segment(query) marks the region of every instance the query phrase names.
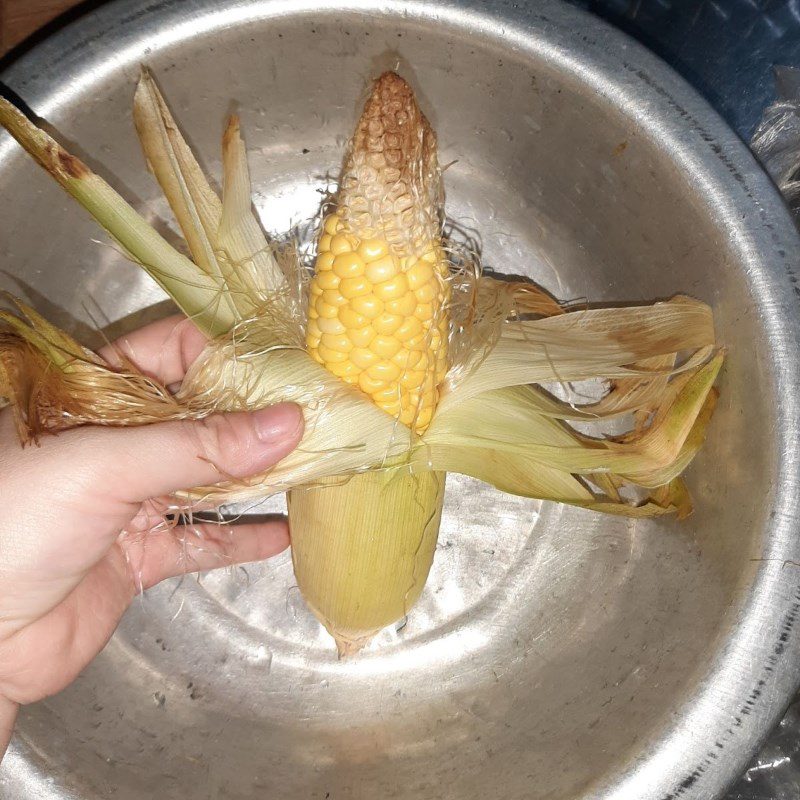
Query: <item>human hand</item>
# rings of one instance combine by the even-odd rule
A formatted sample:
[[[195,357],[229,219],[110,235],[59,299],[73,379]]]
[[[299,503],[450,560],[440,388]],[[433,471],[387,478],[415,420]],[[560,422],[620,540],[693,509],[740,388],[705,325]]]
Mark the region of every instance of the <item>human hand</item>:
[[[0,718],[0,757],[7,745],[19,705],[37,701],[66,687],[106,644],[135,595],[165,579],[189,571],[201,571],[240,562],[262,560],[287,548],[288,532],[285,521],[229,527],[208,523],[171,527],[163,522],[168,496],[175,491],[222,480],[224,476],[244,477],[264,470],[291,452],[302,436],[303,420],[298,406],[285,404],[255,412],[216,415],[203,421],[169,422],[133,428],[83,427],[42,439],[40,446],[20,447],[9,408],[0,412]],[[202,334],[185,319],[171,318],[142,329],[101,352],[113,364],[120,350],[144,372],[168,385],[179,382],[206,342]]]

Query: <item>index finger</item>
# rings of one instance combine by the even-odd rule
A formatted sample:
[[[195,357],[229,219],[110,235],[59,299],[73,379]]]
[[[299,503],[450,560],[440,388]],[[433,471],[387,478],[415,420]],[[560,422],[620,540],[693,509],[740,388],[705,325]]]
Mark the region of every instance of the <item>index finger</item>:
[[[153,323],[117,339],[115,342],[100,349],[98,353],[113,367],[124,367],[123,359],[127,359],[145,374],[168,386],[182,380],[188,368],[201,353],[208,341],[205,335],[185,316],[178,314]]]

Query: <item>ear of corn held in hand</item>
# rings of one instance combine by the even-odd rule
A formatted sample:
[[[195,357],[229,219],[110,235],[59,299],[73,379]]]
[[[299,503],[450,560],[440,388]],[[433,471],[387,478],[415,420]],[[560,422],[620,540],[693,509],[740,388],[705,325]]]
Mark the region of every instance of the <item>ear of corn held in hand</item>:
[[[357,126],[343,171],[336,209],[324,219],[309,296],[306,347],[313,358],[342,380],[360,390],[388,415],[423,433],[432,418],[447,365],[450,290],[448,264],[441,241],[441,224],[437,202],[440,192],[435,137],[406,83],[390,72],[377,82]],[[444,474],[438,471],[415,474],[391,471],[359,474],[342,483],[290,493],[289,506],[295,573],[305,598],[335,638],[341,654],[357,650],[380,629],[402,617],[421,593],[432,562],[444,496]],[[331,564],[341,564],[346,574],[328,569]],[[381,594],[385,602],[363,602]]]
[[[302,406],[307,428],[299,448],[270,471],[245,481],[225,480],[186,492],[181,502],[232,502],[288,491],[294,569],[304,598],[346,655],[357,651],[379,630],[406,615],[422,590],[434,556],[447,471],[470,475],[511,493],[634,517],[689,513],[692,505],[680,475],[701,447],[716,398],[714,383],[722,362],[708,305],[686,297],[641,307],[590,309],[565,307],[533,284],[497,280],[482,274],[443,235],[442,191],[435,136],[406,81],[390,72],[375,81],[346,155],[337,196],[321,222],[314,273],[308,282],[298,261],[276,256],[252,209],[248,166],[237,118],[231,120],[224,135],[222,197],[211,188],[148,72],[141,75],[133,115],[146,157],[182,229],[191,257],[174,250],[117,192],[4,100],[0,100],[0,122],[163,288],[210,339],[175,395],[128,364],[113,368],[17,300],[18,313],[0,312],[0,394],[12,404],[22,442],[82,424],[136,425],[292,401]],[[564,401],[542,388],[592,380],[606,381],[606,391],[597,402],[580,405]],[[621,436],[586,435],[572,426],[630,419],[629,431]]]

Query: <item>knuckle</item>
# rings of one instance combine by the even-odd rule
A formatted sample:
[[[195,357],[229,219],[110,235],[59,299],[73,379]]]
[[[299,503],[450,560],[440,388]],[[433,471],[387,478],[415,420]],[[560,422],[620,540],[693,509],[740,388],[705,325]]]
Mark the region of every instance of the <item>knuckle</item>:
[[[199,422],[187,423],[190,430],[190,437],[199,455],[220,468],[224,471],[235,471],[238,464],[242,461],[247,449],[245,438],[235,420],[225,415],[215,415]]]

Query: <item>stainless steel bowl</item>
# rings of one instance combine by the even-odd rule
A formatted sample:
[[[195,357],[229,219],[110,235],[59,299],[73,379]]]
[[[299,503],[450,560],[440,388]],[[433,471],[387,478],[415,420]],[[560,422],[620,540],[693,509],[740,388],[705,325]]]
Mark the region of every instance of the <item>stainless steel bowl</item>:
[[[13,800],[183,798],[508,798],[664,800],[717,797],[751,756],[795,690],[799,670],[800,548],[797,535],[800,330],[797,277],[800,243],[780,199],[745,147],[691,89],[645,50],[590,17],[558,3],[259,0],[119,0],[68,28],[13,65],[2,78],[156,220],[169,220],[157,188],[144,170],[131,123],[131,94],[139,62],[150,63],[210,172],[219,174],[219,140],[225,113],[236,106],[243,116],[263,224],[277,232],[315,213],[328,174],[335,173],[367,79],[391,65],[414,81],[440,135],[451,217],[480,232],[485,263],[501,271],[531,275],[561,297],[624,302],[689,293],[713,303],[729,357],[720,407],[707,446],[689,475],[698,508],[689,523],[623,521],[507,497],[467,479],[452,478],[436,563],[424,596],[403,627],[386,632],[363,656],[341,663],[294,589],[289,558],[162,586],[135,603],[109,647],[70,689],[23,712],[14,745],[0,773],[0,794]],[[5,287],[28,294],[51,318],[85,335],[100,320],[118,331],[141,321],[140,310],[164,299],[151,283],[98,236],[95,226],[4,138],[0,138],[0,239]]]

